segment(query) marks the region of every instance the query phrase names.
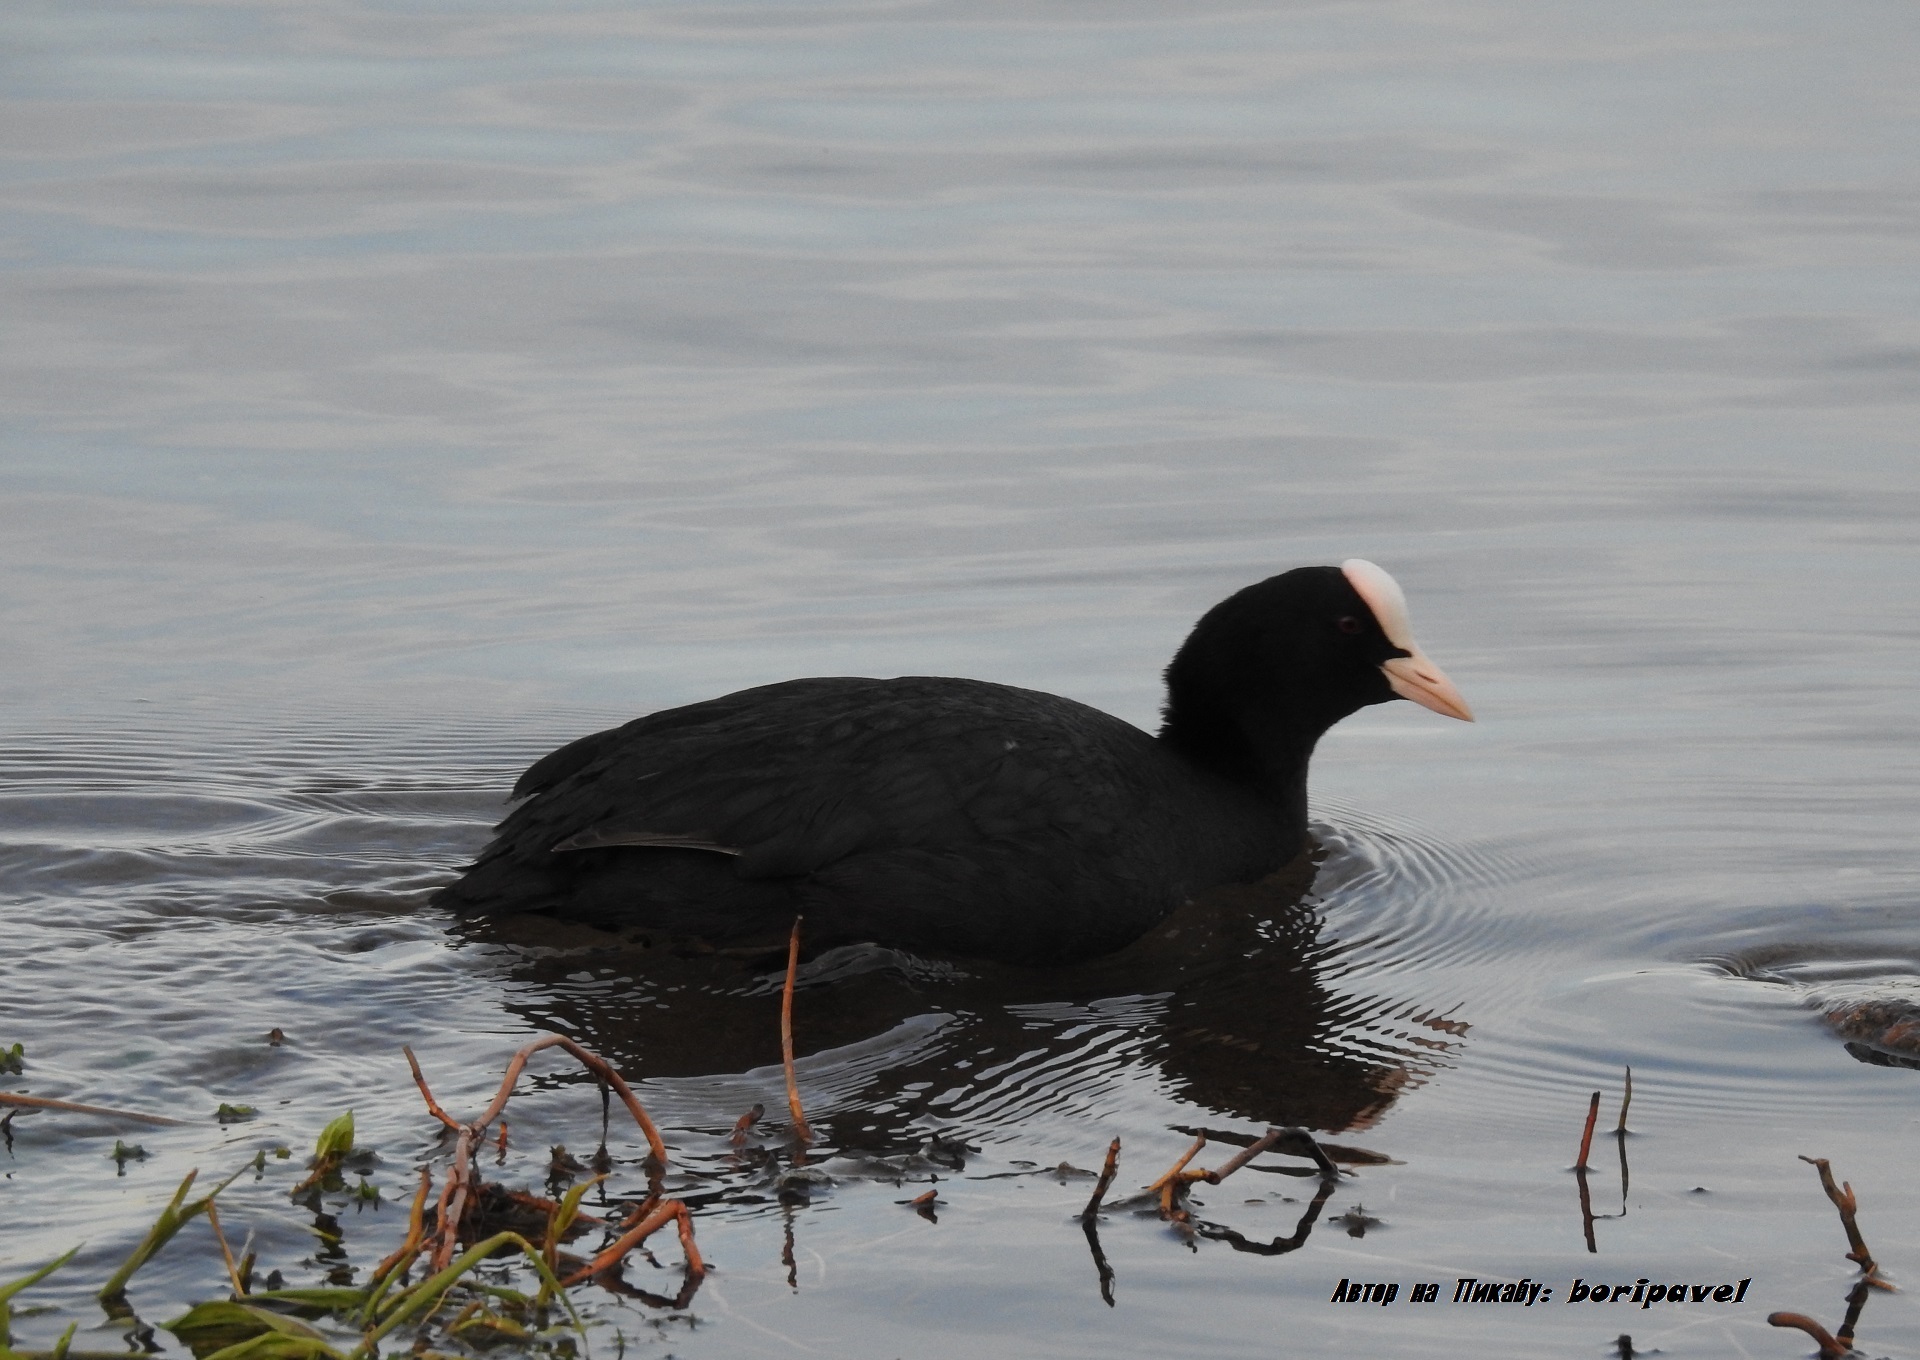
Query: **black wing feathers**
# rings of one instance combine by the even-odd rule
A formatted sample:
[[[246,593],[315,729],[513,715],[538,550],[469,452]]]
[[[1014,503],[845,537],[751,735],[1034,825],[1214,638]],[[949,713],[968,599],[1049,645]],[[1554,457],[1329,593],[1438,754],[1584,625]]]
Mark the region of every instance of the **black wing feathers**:
[[[776,933],[804,913],[811,939],[875,939],[952,954],[1057,961],[1118,947],[1164,915],[1221,862],[1258,877],[1294,852],[1267,817],[1223,800],[1141,729],[1060,697],[968,680],[911,677],[893,680],[814,679],[767,686],[655,715],[576,741],[534,765],[515,788],[526,796],[467,874],[439,894],[440,904],[468,912],[544,911],[610,926],[637,925],[716,938]]]
[[[515,784],[515,796],[531,796],[504,821],[482,861],[619,845],[705,848],[738,855],[736,871],[748,878],[804,875],[860,853],[1112,830],[1090,807],[1113,808],[1108,798],[1088,799],[1087,781],[1103,782],[1124,807],[1147,799],[1126,767],[1152,739],[1117,719],[1058,697],[970,681],[910,678],[895,681],[814,679],[767,686],[646,718],[575,741],[539,761]]]

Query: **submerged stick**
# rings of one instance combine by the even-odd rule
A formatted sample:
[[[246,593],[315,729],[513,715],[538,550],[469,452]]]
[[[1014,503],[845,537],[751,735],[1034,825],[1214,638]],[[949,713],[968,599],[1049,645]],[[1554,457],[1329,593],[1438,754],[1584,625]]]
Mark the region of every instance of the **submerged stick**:
[[[1849,1349],[1853,1347],[1854,1337],[1865,1302],[1871,1291],[1869,1281],[1863,1278],[1857,1282],[1848,1295],[1848,1310],[1844,1317],[1835,1339],[1843,1346]]]
[[[1591,1094],[1590,1104],[1574,1170],[1585,1171],[1590,1170],[1588,1159],[1602,1094],[1596,1091]]]
[[[1306,1155],[1314,1161],[1323,1180],[1336,1180],[1340,1174],[1339,1169],[1318,1142],[1303,1128],[1294,1127],[1281,1129],[1281,1141],[1275,1145],[1282,1151],[1295,1155]]]
[[[1103,1200],[1117,1173],[1117,1164],[1122,1140],[1116,1136],[1112,1140],[1107,1151],[1104,1163],[1091,1196],[1080,1215],[1082,1223],[1091,1223],[1096,1216]]]
[[[796,983],[802,918],[796,915],[791,933],[781,1012],[781,1033],[783,1064],[790,1110],[796,1137],[802,1144],[811,1144],[815,1138],[804,1113],[795,1075],[792,1024],[793,999]]]
[[[130,1120],[154,1126],[186,1126],[189,1121],[167,1117],[42,1097],[0,1091],[0,1105],[29,1109],[41,1109],[85,1114]]]

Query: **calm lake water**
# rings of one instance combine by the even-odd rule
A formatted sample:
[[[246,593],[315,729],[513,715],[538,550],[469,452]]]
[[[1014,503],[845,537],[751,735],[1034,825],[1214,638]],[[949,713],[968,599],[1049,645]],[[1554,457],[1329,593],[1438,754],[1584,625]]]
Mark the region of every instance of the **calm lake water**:
[[[15,3],[0,18],[0,1047],[25,1046],[5,1089],[181,1116],[180,1129],[20,1114],[0,1157],[0,1281],[85,1242],[73,1265],[16,1300],[15,1345],[140,1346],[90,1298],[192,1167],[208,1180],[287,1144],[222,1197],[224,1223],[292,1286],[361,1276],[400,1240],[416,1166],[444,1161],[399,1049],[412,1044],[448,1109],[476,1112],[525,1037],[558,1027],[619,1061],[662,1122],[713,1273],[688,1307],[585,1289],[599,1356],[1621,1355],[1800,1357],[1808,1339],[1764,1323],[1779,1308],[1838,1325],[1855,1268],[1805,1155],[1830,1157],[1887,1272],[1920,1286],[1920,619],[1920,198],[1916,15],[1909,4],[1203,3],[856,4]],[[1161,665],[1206,606],[1279,569],[1352,556],[1380,561],[1407,586],[1418,636],[1476,706],[1472,728],[1396,703],[1338,727],[1314,765],[1321,860],[1311,887],[1206,904],[1146,948],[1071,974],[1008,976],[854,960],[799,996],[800,1080],[824,1133],[813,1172],[796,1169],[776,1119],[744,1154],[725,1135],[755,1100],[780,1109],[776,999],[750,970],[575,937],[466,931],[421,904],[482,843],[518,768],[559,741],[642,712],[796,674],[964,674],[1064,693],[1151,725]],[[1199,1238],[1117,1204],[1090,1241],[1075,1219],[1109,1139],[1122,1138],[1121,1189],[1150,1181],[1202,1130],[1241,1142],[1280,1121],[1370,1153],[1325,1197],[1278,1155],[1199,1195]],[[503,1181],[540,1188],[554,1143],[585,1157],[601,1136],[594,1086],[545,1057],[514,1103]],[[337,1246],[286,1195],[321,1124],[351,1106],[383,1203],[329,1202]],[[226,1286],[203,1222],[137,1276],[131,1302],[149,1325]],[[1740,1303],[1568,1305],[1570,1283],[1752,1281]],[[1870,1298],[1858,1334],[1867,1355],[1920,1357],[1913,1292]],[[1585,1217],[1571,1165],[1591,1091],[1610,1130],[1630,1064],[1632,1138],[1600,1138]],[[1452,1304],[1460,1277],[1551,1286],[1535,1307]],[[642,1143],[616,1122],[608,1203],[640,1188]],[[1389,1307],[1329,1303],[1341,1280],[1401,1283]],[[666,1244],[628,1283],[671,1297],[680,1259]],[[900,1204],[935,1185],[937,1223]]]

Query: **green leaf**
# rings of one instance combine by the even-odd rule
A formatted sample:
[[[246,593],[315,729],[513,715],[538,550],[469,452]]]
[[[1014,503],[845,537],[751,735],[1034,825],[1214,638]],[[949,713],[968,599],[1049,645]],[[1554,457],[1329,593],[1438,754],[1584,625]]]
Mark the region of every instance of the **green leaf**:
[[[217,1121],[222,1124],[242,1122],[255,1118],[257,1114],[255,1107],[243,1104],[231,1104],[223,1102],[218,1106],[216,1114]]]
[[[484,1329],[501,1337],[524,1341],[531,1335],[526,1328],[514,1320],[488,1310],[483,1310],[452,1329],[451,1334],[458,1336],[474,1329]]]
[[[349,1360],[345,1354],[320,1339],[287,1335],[275,1332],[265,1332],[208,1354],[201,1360]]]
[[[354,1121],[352,1109],[326,1124],[316,1142],[314,1165],[328,1160],[337,1161],[352,1150],[354,1141]]]
[[[288,1193],[297,1200],[317,1186],[322,1190],[339,1190],[338,1175],[341,1164],[353,1150],[354,1138],[353,1112],[349,1110],[325,1126],[316,1142],[314,1155],[309,1164],[310,1174]]]
[[[603,1174],[571,1187],[564,1195],[554,1216],[549,1236],[550,1243],[557,1245],[568,1233],[579,1211],[580,1204],[585,1194],[608,1177]]]
[[[277,1301],[324,1313],[351,1314],[365,1303],[368,1291],[361,1289],[335,1288],[296,1289],[257,1291],[248,1296],[252,1299]]]
[[[492,1285],[469,1280],[467,1287],[479,1293],[506,1303],[513,1309],[525,1312],[535,1306],[536,1300],[519,1291],[504,1286]]]
[[[582,1199],[591,1188],[608,1178],[604,1173],[570,1188],[551,1215],[546,1236],[544,1259],[550,1269],[557,1265],[559,1245],[563,1242],[577,1217]],[[544,1303],[549,1296],[548,1286],[543,1283],[540,1293],[540,1301]]]
[[[10,1048],[0,1048],[0,1074],[13,1074],[18,1075],[24,1073],[24,1047],[22,1043],[15,1042]]]
[[[312,1327],[296,1318],[238,1301],[210,1301],[197,1304],[184,1315],[161,1325],[201,1358],[264,1334],[274,1334],[324,1343],[324,1337]]]

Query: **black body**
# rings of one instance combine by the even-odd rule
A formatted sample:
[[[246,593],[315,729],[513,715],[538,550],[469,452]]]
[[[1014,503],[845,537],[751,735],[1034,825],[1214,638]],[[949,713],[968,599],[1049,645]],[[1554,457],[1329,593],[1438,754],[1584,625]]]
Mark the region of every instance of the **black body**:
[[[638,926],[719,942],[776,938],[801,914],[810,945],[863,940],[934,954],[1049,965],[1109,953],[1141,935],[1191,896],[1217,884],[1253,882],[1288,863],[1305,844],[1307,761],[1324,730],[1358,708],[1395,697],[1379,667],[1396,649],[1338,568],[1302,568],[1246,588],[1207,613],[1168,667],[1163,727],[1157,737],[1071,699],[979,681],[933,677],[804,679],[769,685],[660,713],[572,742],[532,765],[512,790],[519,806],[473,866],[433,900],[460,913],[540,912],[608,927]]]

